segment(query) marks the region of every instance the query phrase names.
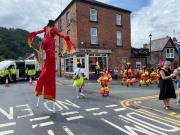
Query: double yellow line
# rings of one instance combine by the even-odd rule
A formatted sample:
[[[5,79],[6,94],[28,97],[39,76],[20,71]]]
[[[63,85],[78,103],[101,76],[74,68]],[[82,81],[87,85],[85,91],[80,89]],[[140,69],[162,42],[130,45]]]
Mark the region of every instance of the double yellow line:
[[[121,101],[120,103],[122,107],[127,108],[130,110],[140,113],[144,115],[145,115],[161,120],[172,124],[178,126],[180,126],[180,121],[178,120],[173,119],[165,116],[159,115],[157,114],[144,109],[135,109],[131,108],[131,105],[140,106],[139,103],[140,105],[143,101],[153,99],[157,99],[158,97],[158,95],[154,95],[152,96],[148,96],[136,98],[129,99]],[[180,114],[175,113],[177,112],[173,112],[167,113],[163,112],[163,114],[173,117],[178,118],[180,118]]]

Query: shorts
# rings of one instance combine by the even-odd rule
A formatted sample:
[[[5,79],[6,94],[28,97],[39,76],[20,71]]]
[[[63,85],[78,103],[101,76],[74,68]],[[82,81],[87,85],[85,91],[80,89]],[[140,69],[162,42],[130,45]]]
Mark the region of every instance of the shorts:
[[[180,88],[180,80],[178,80],[177,83],[177,88]]]

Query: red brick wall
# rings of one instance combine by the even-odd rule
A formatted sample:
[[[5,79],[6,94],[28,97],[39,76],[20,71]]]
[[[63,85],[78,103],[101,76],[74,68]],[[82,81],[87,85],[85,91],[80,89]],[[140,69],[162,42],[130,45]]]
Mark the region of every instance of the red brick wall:
[[[112,54],[110,54],[109,59],[109,67],[114,68],[112,67],[118,66],[122,59],[122,57],[130,57],[131,44],[131,40],[130,15],[129,13],[122,12],[110,9],[100,7],[93,5],[89,5],[91,4],[77,2],[77,15],[78,39],[78,43],[79,47],[84,47],[80,45],[81,40],[82,41],[88,44],[85,46],[88,48],[97,48],[110,49],[112,50]],[[90,45],[90,28],[92,27],[96,27],[98,31],[98,40],[99,46],[97,47],[92,46],[94,45]],[[121,31],[122,33],[122,41],[123,47],[116,47],[116,31]],[[97,10],[97,16],[98,14],[97,20],[99,21],[95,22],[91,22],[90,19],[90,8],[93,8]],[[121,14],[122,16],[122,26],[116,26],[116,14]],[[102,44],[107,44],[105,45]]]

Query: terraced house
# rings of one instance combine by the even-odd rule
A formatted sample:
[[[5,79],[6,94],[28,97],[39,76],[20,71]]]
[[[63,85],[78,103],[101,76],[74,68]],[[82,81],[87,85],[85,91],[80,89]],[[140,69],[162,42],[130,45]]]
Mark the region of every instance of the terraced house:
[[[77,48],[77,52],[73,55],[65,55],[62,57],[58,57],[57,62],[58,71],[61,76],[72,76],[73,72],[76,67],[76,63],[77,61],[81,62],[86,74],[87,78],[89,78],[93,75],[96,61],[98,61],[103,69],[109,69],[109,68],[113,69],[118,66],[122,63],[126,63],[131,54],[131,22],[130,17],[131,11],[93,0],[72,0],[71,2],[62,12],[56,19],[56,25],[60,31],[64,34],[68,34],[73,43]],[[57,46],[61,45],[56,51],[62,51],[63,41],[57,38],[56,42]]]

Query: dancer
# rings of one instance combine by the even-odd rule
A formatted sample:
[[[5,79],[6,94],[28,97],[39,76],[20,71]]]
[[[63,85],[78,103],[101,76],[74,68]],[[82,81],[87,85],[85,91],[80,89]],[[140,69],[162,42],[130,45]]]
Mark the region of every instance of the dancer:
[[[101,76],[97,81],[101,84],[102,88],[100,90],[100,94],[103,96],[109,96],[109,91],[110,91],[108,87],[108,86],[110,82],[111,80],[112,82],[112,76],[107,72],[109,71],[105,72],[101,72]]]
[[[77,64],[77,68],[75,69],[74,76],[74,81],[73,86],[77,87],[76,88],[77,97],[79,100],[80,96],[85,97],[84,92],[84,86],[85,86],[84,82],[84,78],[85,76],[84,71],[81,67],[81,63],[79,61]]]
[[[46,60],[43,68],[37,83],[35,91],[35,95],[38,96],[43,95],[43,98],[46,99],[53,101],[57,100],[56,99],[56,81],[55,76],[56,71],[55,56],[55,41],[54,37],[57,35],[60,38],[64,38],[64,41],[65,39],[67,45],[68,51],[73,53],[75,50],[74,46],[72,44],[69,39],[69,36],[65,36],[60,33],[55,26],[55,21],[51,20],[49,20],[49,23],[41,30],[34,32],[30,33],[28,40],[29,46],[35,49],[36,50],[38,50],[34,48],[33,40],[36,35],[45,32],[44,37],[42,41],[42,47],[45,51],[46,55]],[[44,88],[44,93],[43,90],[43,86]]]

